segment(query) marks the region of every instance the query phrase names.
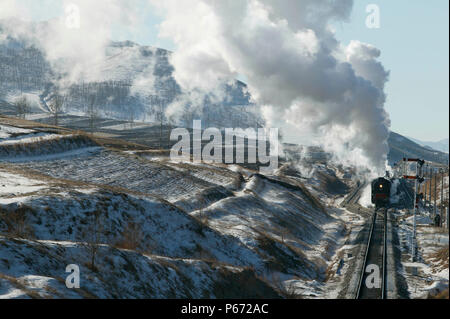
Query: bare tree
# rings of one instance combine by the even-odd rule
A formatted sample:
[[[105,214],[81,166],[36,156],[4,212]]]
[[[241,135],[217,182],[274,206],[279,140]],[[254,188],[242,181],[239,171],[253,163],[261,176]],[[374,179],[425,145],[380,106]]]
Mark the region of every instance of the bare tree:
[[[128,119],[130,128],[133,128],[135,119],[135,111],[133,107],[134,106],[130,106],[128,113]]]
[[[91,95],[89,98],[88,110],[89,122],[89,127],[92,135],[93,134],[94,134],[95,125],[96,117],[97,119],[96,102],[96,97],[95,95]]]
[[[102,213],[97,210],[88,215],[89,220],[88,224],[85,230],[82,234],[83,235],[84,245],[89,254],[90,258],[90,266],[93,271],[97,270],[96,269],[96,258],[103,238],[104,232],[104,222],[102,217]]]
[[[57,90],[54,95],[54,96],[53,100],[49,106],[50,107],[50,111],[53,116],[54,121],[54,125],[57,126],[59,123],[59,117],[62,112],[62,110],[64,103],[65,98],[62,95],[61,96]]]
[[[283,244],[285,244],[285,240],[289,235],[290,233],[287,228],[283,227],[280,230],[281,240]]]
[[[187,128],[192,127],[195,116],[195,112],[190,107],[186,107],[183,116],[185,121],[185,125]]]
[[[171,134],[172,128],[175,124],[175,120],[171,117],[168,117],[167,120],[168,129],[167,136],[167,149],[170,150],[172,142],[171,141]]]
[[[3,223],[6,227],[5,232],[6,237],[18,238],[29,239],[33,238],[34,232],[32,227],[29,221],[28,216],[33,210],[27,206],[23,205],[11,211],[7,211],[0,208],[0,227]]]
[[[160,125],[159,147],[161,150],[162,148],[163,130],[164,121],[165,117],[164,106],[164,102],[163,100],[159,100],[158,103],[158,108],[156,114],[156,119]]]
[[[25,119],[27,114],[30,113],[31,109],[30,104],[25,96],[23,96],[19,98],[14,102],[14,108],[15,106],[17,116],[20,118],[21,118]]]
[[[141,245],[143,238],[144,240],[144,235],[142,229],[142,223],[137,223],[133,221],[129,221],[122,232],[120,240],[116,244],[116,246],[123,249],[136,250]]]

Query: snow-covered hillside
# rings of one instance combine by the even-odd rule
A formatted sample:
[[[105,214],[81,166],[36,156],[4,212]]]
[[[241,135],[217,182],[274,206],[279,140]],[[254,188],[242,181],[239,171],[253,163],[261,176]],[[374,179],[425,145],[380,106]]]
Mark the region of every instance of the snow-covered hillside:
[[[2,36],[2,30],[0,27],[0,104],[13,104],[18,97],[25,95],[33,102],[33,108],[47,111],[51,110],[56,96],[62,96],[64,112],[68,114],[87,114],[94,111],[97,117],[138,121],[159,122],[163,113],[163,121],[168,121],[164,114],[169,104],[176,102],[179,108],[171,120],[191,127],[193,117],[199,118],[213,126],[223,127],[252,126],[263,121],[255,114],[248,116],[251,109],[234,109],[231,113],[227,108],[231,106],[248,106],[251,102],[244,83],[237,81],[230,84],[224,84],[219,93],[182,92],[172,75],[174,69],[170,63],[171,52],[158,48],[139,45],[129,41],[119,42],[112,42],[105,48],[104,57],[87,69],[81,70],[74,79],[63,66],[72,64],[70,60],[47,61],[46,57],[39,47],[39,43],[31,43],[27,40]],[[195,99],[196,105],[191,104]],[[184,98],[191,95],[189,99]]]
[[[443,152],[431,149],[428,147],[422,146],[403,136],[394,132],[390,132],[390,136],[388,141],[390,150],[388,155],[389,163],[391,166],[400,161],[405,157],[414,158],[419,158],[423,159],[427,161],[434,162],[442,164],[448,164],[448,153],[443,153]]]
[[[8,120],[8,124],[2,124],[0,148],[17,145],[32,149],[32,144],[39,144],[40,153],[4,152],[0,164],[0,296],[5,298],[20,297],[66,297],[71,298],[104,297],[134,298],[151,297],[239,297],[321,297],[338,294],[340,277],[333,279],[334,288],[326,289],[329,268],[336,264],[337,253],[349,235],[343,217],[347,213],[327,206],[346,193],[335,188],[339,185],[349,187],[354,182],[342,168],[306,162],[302,172],[294,166],[284,166],[273,175],[265,176],[240,166],[184,163],[173,163],[165,155],[131,149],[132,145],[118,140],[113,148],[106,147],[98,139],[84,136],[84,143],[77,143],[78,136],[73,132],[43,133],[47,127],[34,122],[16,121],[27,125],[19,127],[13,125],[14,120]],[[66,267],[70,264],[80,265],[82,285],[81,290],[70,290],[65,287]],[[69,150],[63,145],[72,145]]]
[[[423,146],[426,146],[432,148],[432,149],[447,153],[449,153],[449,140],[448,138],[440,140],[441,141],[431,142],[423,141],[412,138],[409,138],[413,141]]]

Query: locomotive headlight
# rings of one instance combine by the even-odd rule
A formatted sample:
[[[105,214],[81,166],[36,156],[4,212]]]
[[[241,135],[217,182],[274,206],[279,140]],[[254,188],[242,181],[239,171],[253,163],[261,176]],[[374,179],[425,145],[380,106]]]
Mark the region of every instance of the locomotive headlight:
[[[382,183],[381,185],[380,183],[379,188],[382,189],[383,187]]]

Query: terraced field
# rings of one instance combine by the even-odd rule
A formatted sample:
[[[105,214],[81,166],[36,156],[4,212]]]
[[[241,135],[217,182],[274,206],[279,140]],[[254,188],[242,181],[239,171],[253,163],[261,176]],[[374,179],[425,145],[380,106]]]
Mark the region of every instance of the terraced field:
[[[75,158],[68,157],[59,159],[19,163],[19,165],[35,170],[53,177],[90,183],[107,185],[124,188],[134,191],[159,196],[171,202],[176,202],[181,199],[209,189],[215,189],[226,196],[228,188],[235,188],[240,180],[240,174],[228,170],[196,167],[189,165],[152,161],[130,154],[121,153],[103,149],[99,150],[93,153],[87,153]]]

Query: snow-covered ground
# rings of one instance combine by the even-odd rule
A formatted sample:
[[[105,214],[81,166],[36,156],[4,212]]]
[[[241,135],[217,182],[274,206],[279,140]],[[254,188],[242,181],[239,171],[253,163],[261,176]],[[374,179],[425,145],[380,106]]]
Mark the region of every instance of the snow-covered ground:
[[[202,297],[206,290],[212,296],[221,296],[210,288],[226,277],[242,273],[259,282],[269,295],[274,294],[273,288],[285,287],[283,292],[305,297],[327,297],[337,295],[342,278],[333,279],[333,290],[327,289],[328,271],[334,267],[348,235],[346,224],[351,213],[332,207],[338,205],[345,193],[341,188],[345,183],[337,176],[343,174],[335,167],[326,167],[320,164],[310,168],[314,173],[303,176],[294,170],[288,173],[281,170],[272,176],[264,176],[236,165],[215,165],[172,162],[162,155],[153,156],[149,153],[113,150],[74,142],[78,136],[67,135],[57,138],[32,139],[29,135],[37,132],[22,130],[22,145],[40,144],[38,153],[4,156],[0,168],[0,217],[1,255],[14,256],[18,253],[30,259],[40,258],[41,269],[29,262],[22,266],[0,265],[1,280],[9,288],[3,291],[3,297],[22,297],[32,295],[77,297],[78,292],[67,292],[61,282],[66,264],[80,263],[93,281],[86,284],[84,293],[102,297],[189,296]],[[95,270],[89,269],[86,233],[90,230],[95,212],[101,213],[103,231],[99,249],[112,259],[131,258],[140,276],[128,273],[123,277],[104,263],[110,263],[105,256],[98,259],[99,267],[105,267],[109,279],[117,275],[115,292],[101,280]],[[178,275],[188,277],[193,283],[192,290],[175,293],[166,291],[159,285],[179,288],[176,277],[166,279],[166,284],[157,283],[148,269],[148,263],[164,268],[167,274],[172,273],[171,267],[184,269]],[[124,250],[123,240],[128,236],[130,224],[141,237],[137,244]],[[127,286],[142,281],[151,282],[152,293],[138,293]],[[59,269],[54,268],[50,259],[43,251],[61,254]],[[4,213],[21,220],[22,229],[12,229]],[[62,139],[74,146],[68,150],[53,144]],[[21,234],[19,241],[10,241],[11,234],[20,230]],[[17,257],[11,257],[14,263],[21,264]],[[10,144],[21,136],[10,137]]]
[[[20,128],[15,127],[7,125],[0,125],[0,141],[2,141],[8,139],[13,135],[25,134],[29,134],[33,132],[33,130],[26,129]]]
[[[99,246],[96,267],[93,271],[86,261],[90,259],[89,252],[81,243],[15,239],[14,241],[0,236],[0,299],[21,298],[180,298],[235,298],[239,296],[238,289],[229,284],[229,280],[236,280],[242,296],[249,298],[267,297],[278,298],[277,293],[264,282],[259,279],[249,270],[198,260],[175,259],[121,249],[105,245]],[[66,268],[68,264],[80,266],[80,289],[68,289],[65,282],[67,277]],[[251,283],[243,286],[242,283]]]
[[[19,99],[23,97],[25,97],[27,100],[29,104],[31,112],[32,111],[43,111],[41,107],[39,94],[41,93],[38,91],[23,92],[15,91],[9,91],[7,95],[5,96],[4,100],[12,104],[13,104]]]
[[[449,234],[447,229],[434,227],[432,219],[426,213],[422,213],[417,216],[417,261],[411,262],[411,244],[413,217],[409,215],[404,211],[399,211],[396,215],[399,222],[398,233],[403,256],[402,261],[402,274],[405,278],[408,286],[408,291],[411,298],[427,298],[448,289],[449,285],[449,267],[448,260]]]
[[[348,298],[349,279],[358,266],[357,255],[360,249],[361,235],[367,224],[367,216],[339,207],[345,196],[358,184],[351,169],[324,162],[326,156],[318,151],[311,157],[294,163],[285,163],[272,175],[260,175],[255,171],[236,165],[181,163],[172,162],[165,152],[136,150],[127,146],[123,151],[102,146],[89,137],[72,133],[59,133],[2,125],[0,179],[0,256],[11,256],[0,260],[0,296],[5,298],[44,297],[84,298],[89,297],[221,297],[227,289],[223,282],[247,279],[265,291],[265,296],[277,296],[311,298]],[[448,287],[448,269],[433,255],[448,244],[448,235],[433,232],[430,218],[421,215],[418,235],[422,258],[415,265],[404,259],[402,267],[411,297],[424,297],[428,292]],[[67,290],[64,283],[65,267],[69,264],[80,264],[85,284],[80,291]],[[89,235],[96,217],[101,218],[101,237],[97,244],[99,251],[96,268],[90,266]],[[400,240],[404,250],[408,252],[409,218],[400,218]],[[361,205],[370,200],[370,185],[358,200]],[[411,275],[411,266],[419,268],[419,276]],[[125,265],[126,271],[116,270],[119,264]],[[245,293],[254,294],[256,288],[252,287]],[[12,217],[20,227],[12,227]],[[60,255],[58,261],[52,261],[53,255]],[[118,124],[110,121],[109,128]]]
[[[256,254],[236,240],[224,237],[202,225],[195,219],[168,203],[152,197],[134,196],[96,188],[88,185],[61,185],[57,180],[49,180],[44,183],[20,173],[0,170],[1,193],[0,214],[0,247],[0,295],[5,298],[30,296],[75,298],[88,296],[133,298],[152,297],[204,297],[205,291],[209,291],[211,296],[221,296],[218,292],[214,293],[210,286],[219,285],[228,272],[240,274],[248,270],[244,266],[257,266],[259,259]],[[91,218],[96,211],[101,211],[102,236],[98,243],[100,248],[97,257],[96,270],[89,268],[90,252],[85,243],[91,230]],[[82,270],[82,290],[69,290],[64,286],[65,270],[68,264],[78,264]],[[132,223],[139,226],[139,230],[134,229],[134,236],[141,236],[133,250],[122,248],[127,228]],[[11,229],[8,220],[17,214],[23,214],[25,227]],[[273,297],[277,295],[261,282]],[[249,270],[247,276],[257,278]],[[26,230],[27,234],[19,233]],[[209,262],[204,260],[217,260]]]
[[[17,137],[4,139],[5,140],[0,140],[0,146],[4,145],[8,145],[30,143],[40,142],[46,140],[56,139],[61,138],[61,135],[57,134],[41,133],[29,133],[31,134],[22,135]]]
[[[57,134],[38,130],[21,128],[8,125],[0,125],[0,162],[25,162],[43,160],[81,153],[96,147],[97,146],[91,139],[86,136],[73,134]]]
[[[32,121],[43,119],[51,118],[53,116],[49,113],[29,113],[31,114],[26,114],[26,119]]]
[[[371,201],[371,184],[369,183],[364,189],[361,196],[360,201],[359,199],[359,204],[364,207],[369,208],[369,207],[373,207],[373,205]]]
[[[41,181],[29,179],[19,175],[0,171],[0,204],[9,204],[12,202],[19,202],[27,199],[27,194],[31,194],[35,193],[39,191],[45,187]]]

